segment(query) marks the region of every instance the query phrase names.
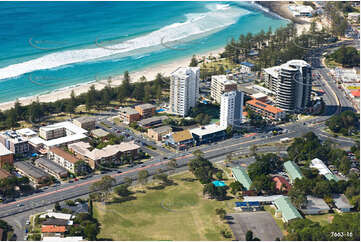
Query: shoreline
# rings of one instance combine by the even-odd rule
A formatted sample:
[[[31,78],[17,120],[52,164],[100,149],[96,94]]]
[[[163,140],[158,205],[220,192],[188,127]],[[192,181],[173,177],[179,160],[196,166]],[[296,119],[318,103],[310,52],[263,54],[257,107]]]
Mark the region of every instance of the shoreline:
[[[95,80],[84,83],[81,83],[70,86],[64,87],[41,94],[34,95],[26,97],[22,97],[17,99],[23,106],[28,105],[35,101],[39,100],[39,102],[44,103],[54,102],[63,99],[70,98],[71,93],[73,90],[76,96],[77,96],[88,91],[91,86],[94,85],[96,90],[101,90],[108,84],[108,80],[102,79],[104,80]],[[131,83],[137,82],[141,76],[145,76],[147,81],[151,81],[155,79],[156,75],[159,73],[165,76],[169,76],[171,72],[181,66],[188,66],[192,57],[192,56],[176,59],[166,63],[155,64],[136,71],[130,72]],[[304,29],[308,30],[311,23],[303,18],[294,18],[288,8],[288,2],[260,1],[256,1],[255,3],[283,18],[287,19],[295,23],[297,30],[297,34],[301,34]],[[217,55],[224,51],[224,47],[201,53],[195,53],[196,57],[200,58],[204,56]],[[112,76],[110,87],[115,87],[121,85],[123,77],[123,75],[119,75],[117,76]],[[10,101],[0,103],[0,110],[3,111],[10,109],[14,106],[16,100]]]
[[[81,83],[66,87],[63,87],[46,93],[24,97],[18,98],[18,100],[22,106],[28,105],[35,101],[39,100],[39,102],[44,103],[54,102],[63,99],[70,98],[71,93],[73,90],[76,96],[77,96],[88,91],[91,86],[94,85],[96,90],[101,90],[108,84],[108,80],[103,79],[101,80],[95,80],[84,83]],[[159,73],[164,76],[168,76],[176,69],[181,66],[188,66],[191,60],[192,56],[176,59],[166,63],[155,64],[136,71],[130,72],[131,83],[137,82],[141,76],[145,76],[147,81],[151,81],[155,79],[156,75]],[[219,55],[224,49],[224,47],[201,53],[195,53],[197,58],[206,57],[212,55],[212,56]],[[115,87],[121,85],[123,79],[123,75],[116,76],[112,76],[111,83],[111,87]],[[0,110],[3,111],[10,109],[15,105],[16,100],[5,102],[0,103]]]

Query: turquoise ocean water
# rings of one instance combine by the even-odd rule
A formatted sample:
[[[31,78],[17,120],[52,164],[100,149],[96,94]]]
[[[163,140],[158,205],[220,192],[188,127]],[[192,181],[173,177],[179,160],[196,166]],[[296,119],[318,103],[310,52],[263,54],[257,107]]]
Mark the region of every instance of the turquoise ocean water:
[[[0,44],[1,48],[0,65],[0,102],[10,101],[19,98],[41,94],[82,83],[105,79],[109,76],[121,75],[125,70],[136,71],[148,67],[186,57],[196,53],[202,53],[224,46],[232,37],[237,38],[240,34],[257,33],[263,28],[266,32],[271,25],[273,30],[279,27],[285,25],[287,21],[263,10],[251,2],[0,2]]]

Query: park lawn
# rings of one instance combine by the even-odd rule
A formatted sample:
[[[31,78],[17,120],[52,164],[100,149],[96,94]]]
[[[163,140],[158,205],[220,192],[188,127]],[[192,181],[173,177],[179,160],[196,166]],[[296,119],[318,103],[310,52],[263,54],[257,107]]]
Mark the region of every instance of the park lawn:
[[[324,226],[331,223],[334,217],[334,214],[323,214],[321,215],[306,215],[306,218],[311,220],[311,221],[320,223],[321,226]]]
[[[139,187],[132,188],[135,192],[133,195],[136,199],[131,200],[119,203],[114,203],[106,205],[99,203],[94,203],[94,214],[102,226],[98,238],[118,240],[228,240],[223,238],[220,232],[223,229],[231,230],[215,213],[215,208],[224,208],[228,213],[231,209],[231,200],[225,201],[218,201],[205,199],[202,194],[202,186],[197,180],[193,180],[193,175],[189,172],[185,172],[171,177],[175,184],[158,190],[155,185],[149,185],[144,189],[145,193],[139,192]]]

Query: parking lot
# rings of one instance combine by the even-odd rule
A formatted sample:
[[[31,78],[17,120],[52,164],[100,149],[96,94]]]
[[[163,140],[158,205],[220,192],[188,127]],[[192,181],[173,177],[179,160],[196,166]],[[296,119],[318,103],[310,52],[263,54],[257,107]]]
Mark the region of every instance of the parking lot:
[[[256,237],[263,241],[273,241],[277,238],[282,238],[282,233],[272,216],[268,212],[264,211],[258,212],[243,212],[237,213],[227,214],[226,218],[228,223],[229,223],[234,235],[236,240],[245,240],[245,237],[248,230],[252,230],[254,237]]]

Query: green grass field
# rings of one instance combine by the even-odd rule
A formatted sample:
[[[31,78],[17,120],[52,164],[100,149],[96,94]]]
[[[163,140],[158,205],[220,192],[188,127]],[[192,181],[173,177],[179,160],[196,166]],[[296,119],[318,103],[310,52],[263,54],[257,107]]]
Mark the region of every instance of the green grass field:
[[[197,180],[193,180],[193,175],[187,171],[186,173],[178,174],[171,177],[175,184],[158,190],[156,184],[147,185],[146,189],[139,187],[131,188],[135,192],[132,196],[136,198],[129,201],[104,205],[100,203],[95,203],[94,208],[94,214],[101,224],[101,231],[97,238],[120,240],[232,240],[223,238],[220,232],[223,229],[231,230],[215,213],[215,208],[223,208],[230,212],[234,199],[223,201],[209,200],[203,197],[202,192],[202,186]],[[139,192],[144,189],[145,193]]]
[[[321,226],[324,226],[332,222],[333,216],[334,218],[334,214],[324,214],[320,215],[306,215],[306,218],[311,220],[311,221],[320,223]]]

